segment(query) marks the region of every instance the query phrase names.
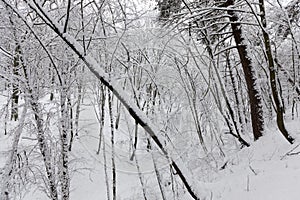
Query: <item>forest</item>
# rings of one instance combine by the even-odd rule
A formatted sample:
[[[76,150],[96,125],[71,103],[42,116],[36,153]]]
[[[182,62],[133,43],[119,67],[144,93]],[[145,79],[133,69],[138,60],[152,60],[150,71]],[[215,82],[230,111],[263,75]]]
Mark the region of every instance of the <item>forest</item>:
[[[190,200],[219,200],[255,199],[262,200],[297,199],[300,193],[296,186],[300,184],[300,30],[300,1],[296,0],[0,0],[0,129],[0,200],[28,199],[71,200]]]

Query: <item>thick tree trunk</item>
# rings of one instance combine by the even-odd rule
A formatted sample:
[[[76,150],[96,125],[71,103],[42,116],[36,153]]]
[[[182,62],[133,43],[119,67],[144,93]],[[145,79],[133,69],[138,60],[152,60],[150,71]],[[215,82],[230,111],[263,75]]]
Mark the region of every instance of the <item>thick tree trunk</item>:
[[[243,38],[240,20],[236,13],[232,10],[228,10],[227,12],[230,16],[229,19],[231,23],[231,26],[235,42],[236,42],[238,52],[246,81],[248,96],[249,96],[250,106],[252,125],[254,140],[256,140],[263,135],[264,127],[263,111],[261,95],[258,88],[255,74],[255,70],[253,64],[247,51],[247,47]],[[234,5],[234,0],[228,0],[226,3],[227,6]]]

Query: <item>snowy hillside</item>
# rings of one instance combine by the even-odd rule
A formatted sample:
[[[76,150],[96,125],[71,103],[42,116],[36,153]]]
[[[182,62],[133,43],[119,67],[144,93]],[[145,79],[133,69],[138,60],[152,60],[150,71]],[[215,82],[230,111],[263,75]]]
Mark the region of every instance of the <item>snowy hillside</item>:
[[[214,168],[207,170],[207,177],[201,177],[196,174],[193,175],[194,181],[206,179],[208,181],[199,181],[199,189],[198,193],[207,199],[222,200],[280,200],[285,199],[294,200],[298,199],[300,192],[298,187],[300,183],[300,156],[299,131],[300,117],[295,120],[289,120],[287,126],[297,139],[294,145],[288,144],[276,129],[274,124],[269,126],[266,130],[266,135],[257,142],[253,142],[250,148],[236,149],[227,155],[223,162],[225,164],[218,169]],[[98,130],[91,106],[85,106],[81,124],[81,135],[75,139],[74,148],[70,155],[71,159],[70,164],[72,168],[71,173],[71,194],[70,199],[75,200],[81,200],[85,199],[94,200],[105,199],[106,193],[104,170],[103,155],[96,155]],[[125,144],[119,143],[116,152],[117,162],[118,200],[130,200],[141,199],[141,188],[135,163],[129,159],[130,155],[127,151]],[[155,174],[151,158],[145,154],[137,154],[139,157],[141,172],[147,185],[150,187],[145,189],[149,194],[149,199],[160,199],[157,188],[152,188],[155,181]],[[1,134],[1,164],[5,164],[10,147],[8,137]],[[47,198],[40,191],[27,188],[26,195],[20,199],[29,200],[41,200]],[[180,199],[186,200],[191,199],[188,195],[181,195]],[[166,163],[160,165],[163,170]],[[105,141],[109,147],[109,141]],[[108,157],[110,149],[107,149]],[[197,163],[202,165],[206,163]],[[171,196],[166,199],[172,199]],[[118,139],[122,141],[122,137]]]
[[[286,124],[298,139],[295,144],[291,145],[284,140],[274,126],[270,127],[266,130],[266,136],[258,141],[251,144],[251,147],[238,150],[227,156],[224,162],[226,168],[216,171],[212,171],[213,176],[209,182],[201,182],[204,188],[199,187],[199,193],[205,193],[206,199],[221,200],[281,200],[285,199],[292,200],[298,200],[300,193],[299,187],[300,181],[300,146],[299,142],[300,130],[300,122],[299,118]],[[72,186],[71,199],[78,200],[86,199],[93,200],[103,199],[106,194],[103,172],[103,164],[102,159],[97,157],[91,147],[96,145],[81,137],[77,141],[81,146],[74,154],[81,155],[82,159],[78,167],[86,168],[74,174],[72,181]],[[138,195],[140,186],[135,167],[123,153],[120,148],[118,154],[120,161],[117,165],[119,174],[118,178],[119,182],[119,200],[140,199],[143,198]],[[155,175],[147,165],[151,166],[152,161],[142,159],[143,164],[146,172],[145,174],[146,180],[151,181]],[[183,200],[191,199],[189,196],[182,197]],[[155,196],[148,199],[161,199]],[[198,176],[194,174],[195,182]]]

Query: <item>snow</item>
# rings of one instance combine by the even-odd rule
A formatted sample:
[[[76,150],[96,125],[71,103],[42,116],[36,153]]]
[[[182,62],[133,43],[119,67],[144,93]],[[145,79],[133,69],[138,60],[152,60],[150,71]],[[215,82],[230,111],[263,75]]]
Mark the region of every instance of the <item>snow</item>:
[[[295,200],[299,198],[300,194],[299,186],[300,182],[300,151],[299,138],[300,132],[299,127],[300,121],[299,117],[293,120],[286,116],[287,122],[287,128],[297,139],[295,144],[291,145],[282,137],[276,127],[275,121],[267,126],[266,131],[266,135],[256,142],[252,142],[250,147],[235,151],[227,155],[226,161],[228,162],[224,170],[220,170],[216,172],[205,182],[199,181],[199,175],[190,173],[188,170],[183,173],[191,176],[190,179],[199,194],[203,197],[216,200],[258,200],[280,200],[284,199]],[[74,141],[74,147],[70,155],[71,161],[71,200],[78,200],[87,199],[92,200],[105,199],[106,195],[102,150],[101,149],[100,155],[96,155],[98,131],[98,127],[96,119],[91,113],[95,112],[89,103],[83,105],[81,128],[80,136]],[[118,182],[117,191],[120,200],[141,199],[141,189],[136,168],[134,162],[130,162],[126,147],[121,145],[121,143],[117,143],[116,147],[117,169],[117,178]],[[152,187],[155,182],[152,162],[148,153],[137,153],[146,184]],[[7,152],[11,147],[11,139],[1,133],[0,138],[0,168],[4,167],[4,165],[8,156]],[[35,189],[28,191],[23,200],[33,200],[46,199],[45,195],[39,191]],[[153,200],[160,198],[153,188],[146,188]],[[168,161],[164,160],[160,164],[159,168],[162,172]],[[188,169],[180,160],[176,159],[177,163],[183,168]],[[180,198],[186,200],[192,199],[186,194]],[[4,96],[0,100],[2,105],[6,102]],[[180,156],[172,152],[173,158],[179,158]],[[157,153],[156,157],[163,157],[161,154]],[[15,127],[14,122],[8,126]],[[121,135],[120,130],[115,135]],[[108,158],[110,150],[108,145]],[[105,142],[109,145],[109,140]]]
[[[287,153],[300,152],[300,147],[297,147],[297,143],[293,145],[288,144],[276,129],[275,124],[266,130],[266,135],[257,141],[252,143],[250,148],[245,148],[240,151],[234,153],[227,158],[228,163],[225,169],[218,172],[210,182],[199,182],[194,178],[198,176],[193,174],[194,180],[195,188],[199,188],[198,193],[214,200],[242,200],[280,200],[285,199],[294,200],[298,199],[300,192],[298,187],[300,183],[300,154],[292,155],[286,155]],[[102,162],[100,158],[93,160],[92,158],[89,162],[89,167],[93,168],[91,171],[87,170],[73,175],[72,186],[71,199],[86,199],[95,200],[106,196]],[[138,181],[135,167],[124,160],[120,159],[117,164],[118,169],[118,193],[123,195],[121,199],[138,199],[136,195],[137,190],[141,190]],[[148,167],[152,163],[143,158],[144,175],[149,177],[154,176],[154,172]],[[291,121],[286,124],[295,134],[299,126],[299,118],[295,121]],[[90,144],[86,139],[78,139],[84,146],[80,153],[87,152],[87,149],[96,144]],[[117,157],[122,158],[122,150],[117,150]],[[187,194],[184,199],[191,199]],[[89,155],[94,154],[90,150]],[[190,174],[187,170],[184,174]]]
[[[231,155],[228,159],[228,163],[225,169],[219,171],[217,175],[211,182],[201,183],[195,179],[196,175],[193,175],[194,179],[195,188],[199,188],[198,193],[216,200],[240,200],[241,198],[247,200],[275,200],[290,199],[288,200],[298,199],[300,192],[298,188],[300,181],[300,155],[286,155],[292,148],[294,152],[300,152],[300,147],[294,149],[298,144],[290,145],[287,143],[276,129],[274,125],[266,129],[266,135],[256,142],[253,142],[250,148],[246,148]],[[102,160],[95,155],[95,150],[90,150],[97,146],[93,137],[87,137],[96,130],[90,125],[85,136],[78,138],[79,146],[72,155],[82,155],[82,164],[89,167],[85,170],[79,170],[78,173],[74,173],[72,180],[72,184],[71,199],[77,200],[86,199],[95,200],[106,196]],[[117,153],[118,160],[117,165],[118,169],[118,193],[121,199],[139,199],[136,188],[140,188],[137,177],[137,173],[134,165],[129,163],[124,154],[124,150],[118,148]],[[150,168],[151,162],[141,158],[142,167],[145,177],[149,178],[154,176],[154,172]],[[299,126],[299,119],[296,121],[290,121],[287,125],[295,134]],[[191,199],[188,195],[183,199]],[[184,174],[190,174],[187,170]]]
[[[294,156],[283,156],[292,147],[277,137],[279,133],[277,131],[275,135],[268,135],[261,139],[251,147],[239,153],[237,157],[242,160],[234,160],[239,164],[230,166],[223,172],[223,176],[221,176],[220,181],[216,183],[215,188],[219,197],[215,199],[233,200],[242,198],[249,200],[253,199],[262,200],[299,199],[300,191],[297,187],[300,183],[300,157],[296,155]]]
[[[202,197],[210,198],[216,200],[280,200],[284,199],[295,200],[299,198],[300,192],[299,188],[300,180],[300,154],[292,154],[300,151],[297,141],[294,145],[289,145],[275,128],[275,123],[266,130],[266,135],[257,141],[252,143],[250,148],[245,148],[242,150],[234,152],[227,157],[228,164],[224,170],[219,170],[208,182],[198,181],[199,175],[195,174],[191,174],[188,170],[184,171],[184,175],[190,175],[189,179]],[[87,109],[85,110],[81,126],[84,130],[75,141],[73,150],[71,154],[71,200],[78,200],[87,199],[92,200],[105,199],[106,193],[105,181],[102,155],[96,155],[97,139],[98,130],[96,122],[91,115],[92,111]],[[117,164],[118,169],[117,173],[118,185],[117,189],[120,200],[131,199],[141,199],[141,189],[135,165],[129,161],[125,151],[120,144],[116,150]],[[153,180],[155,175],[152,168],[152,162],[146,154],[140,158],[140,162],[143,174],[150,187]],[[0,134],[0,167],[3,167],[6,161],[11,142],[8,136]],[[299,137],[299,118],[295,121],[288,121],[287,126],[295,137]],[[43,193],[30,191],[23,200],[37,200],[46,199]],[[188,195],[180,198],[186,200],[191,199]],[[181,157],[172,152],[172,157],[175,158]],[[180,162],[181,168],[186,168],[185,163]],[[154,193],[152,199],[160,199]],[[160,165],[163,165],[167,166],[166,161]],[[159,170],[164,170],[162,166]],[[180,159],[175,161],[179,163]],[[150,194],[150,188],[148,190]]]

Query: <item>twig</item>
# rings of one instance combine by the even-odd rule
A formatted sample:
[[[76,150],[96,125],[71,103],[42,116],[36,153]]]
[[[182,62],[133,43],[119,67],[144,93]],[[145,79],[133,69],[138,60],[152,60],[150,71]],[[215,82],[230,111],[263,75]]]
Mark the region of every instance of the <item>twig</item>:
[[[249,166],[250,170],[255,174],[253,175],[258,175],[258,174],[251,166],[250,164]]]
[[[300,146],[300,144],[297,144],[297,145],[285,154],[282,156],[280,160],[282,160],[287,156],[296,155],[300,153],[300,152],[292,152]]]

